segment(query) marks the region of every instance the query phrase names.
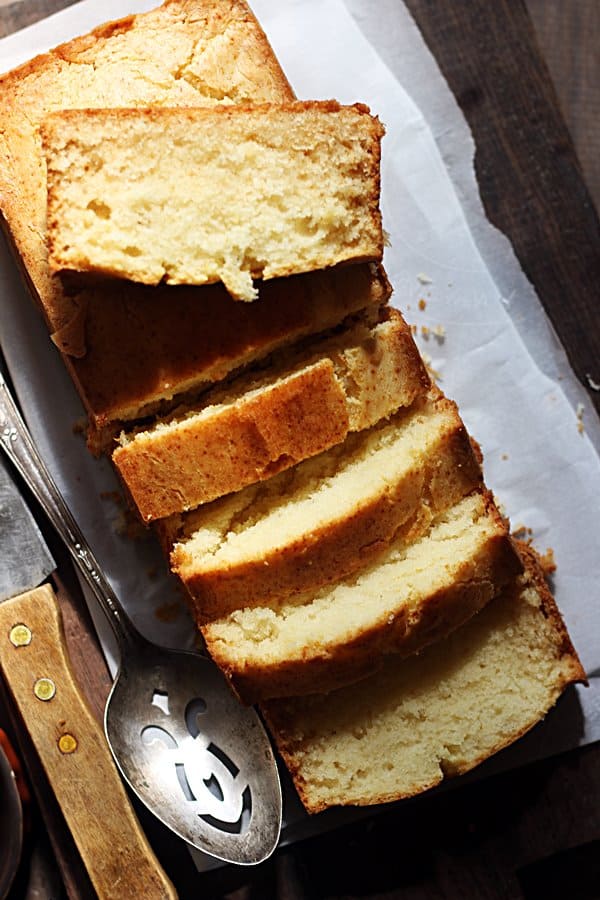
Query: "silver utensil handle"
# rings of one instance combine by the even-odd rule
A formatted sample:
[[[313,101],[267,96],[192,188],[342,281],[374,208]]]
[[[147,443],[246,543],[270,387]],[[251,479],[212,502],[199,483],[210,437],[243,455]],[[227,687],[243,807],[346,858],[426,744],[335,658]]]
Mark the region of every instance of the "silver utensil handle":
[[[138,642],[137,634],[133,629],[120,603],[102,571],[87,542],[50,474],[17,408],[4,377],[0,371],[0,440],[5,451],[64,542],[79,570],[95,596],[108,619],[120,644]]]

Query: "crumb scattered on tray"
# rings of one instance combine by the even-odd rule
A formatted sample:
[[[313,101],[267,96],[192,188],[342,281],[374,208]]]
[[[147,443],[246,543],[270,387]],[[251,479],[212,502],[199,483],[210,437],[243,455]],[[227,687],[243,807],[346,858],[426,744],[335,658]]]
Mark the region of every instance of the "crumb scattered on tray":
[[[446,334],[445,326],[438,324],[432,327],[423,324],[420,328],[420,333],[423,339],[428,340],[432,335],[440,344],[444,342]]]
[[[423,311],[426,309],[427,303],[425,299],[424,298],[420,298],[418,302],[418,306],[419,310]]]
[[[585,408],[583,404],[579,403],[576,409],[577,429],[580,434],[584,434],[585,430],[583,419]]]
[[[545,574],[547,576],[555,572],[557,567],[556,564],[553,548],[547,548],[545,554],[539,554],[539,559]]]
[[[117,508],[117,513],[113,526],[116,533],[126,537],[131,540],[144,539],[148,538],[148,530],[138,519],[133,512],[127,505],[122,495],[117,491],[105,491],[100,493],[100,498],[104,501],[111,501]]]
[[[502,453],[501,455],[501,459],[503,460],[507,460],[509,459],[509,455],[506,453]]]
[[[422,353],[422,358],[428,372],[431,378],[435,381],[441,381],[442,377],[440,373],[433,367],[431,358],[427,353]]]
[[[431,278],[426,274],[420,272],[417,276],[417,280],[418,280],[420,284],[432,284],[433,282]]]

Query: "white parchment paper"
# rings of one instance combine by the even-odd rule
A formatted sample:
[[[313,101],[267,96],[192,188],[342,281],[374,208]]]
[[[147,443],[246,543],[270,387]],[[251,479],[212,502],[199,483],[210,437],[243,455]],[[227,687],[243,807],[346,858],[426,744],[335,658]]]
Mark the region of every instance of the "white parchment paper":
[[[542,728],[503,755],[501,765],[513,765],[600,738],[600,612],[599,595],[600,427],[584,391],[575,378],[539,302],[506,240],[484,217],[473,168],[474,146],[468,126],[407,10],[399,0],[379,0],[376,16],[367,0],[254,0],[252,4],[298,96],[367,102],[386,126],[382,167],[383,222],[391,241],[384,261],[395,291],[394,302],[419,329],[421,348],[440,375],[442,389],[459,404],[464,420],[484,450],[486,477],[516,527],[522,523],[532,529],[537,548],[553,547],[558,565],[555,583],[556,597],[590,678],[590,687],[579,689]],[[118,485],[108,463],[92,459],[72,427],[83,413],[70,381],[6,249],[0,249],[0,324],[4,350],[28,423],[61,489],[120,597],[140,629],[150,638],[168,645],[191,646],[192,624],[182,607],[174,618],[155,614],[179,599],[154,542],[132,541],[118,533],[120,511],[111,498]],[[86,0],[0,42],[0,68],[5,71],[33,56],[108,19],[151,8],[154,0]],[[288,797],[288,839],[336,820],[331,816],[303,822],[292,797]],[[92,609],[110,665],[116,666],[112,637],[97,610]],[[422,337],[422,326],[438,330],[440,336]]]

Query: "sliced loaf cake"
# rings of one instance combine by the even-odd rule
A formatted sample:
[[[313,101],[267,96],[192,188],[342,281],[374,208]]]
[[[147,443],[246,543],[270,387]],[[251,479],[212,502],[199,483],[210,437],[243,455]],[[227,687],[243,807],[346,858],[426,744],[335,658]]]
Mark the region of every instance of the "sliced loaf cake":
[[[125,282],[92,285],[65,281],[50,270],[46,241],[46,174],[39,127],[47,115],[60,109],[110,107],[205,107],[219,104],[278,103],[292,101],[295,97],[258,23],[243,0],[168,0],[156,9],[104,25],[37,58],[0,78],[0,208],[3,223],[30,287],[84,403],[89,419],[89,443],[96,453],[107,448],[123,423],[168,409],[190,390],[195,392],[296,339],[334,327],[351,313],[387,302],[391,290],[380,268],[365,264],[266,282],[260,300],[250,306],[232,301],[222,285],[203,287],[146,287]]]
[[[357,684],[324,695],[276,700],[263,705],[262,710],[307,811],[314,813],[335,805],[370,805],[413,796],[476,766],[520,737],[547,714],[567,686],[586,677],[532,549],[521,546],[526,573],[512,582],[483,610],[442,641],[407,659],[388,657],[379,672]]]
[[[318,591],[308,591],[262,605],[237,610],[209,622],[201,628],[209,652],[229,679],[233,688],[244,702],[330,690],[357,680],[377,669],[389,653],[408,655],[445,636],[479,610],[522,568],[505,523],[487,492],[476,491],[436,517],[416,541],[402,534],[368,565],[352,575]]]
[[[250,301],[259,297],[252,279],[267,279],[323,269],[345,262],[380,261],[384,251],[379,205],[381,125],[363,105],[342,106],[331,100],[279,104],[190,108],[64,110],[47,117],[41,129],[47,169],[49,258],[52,268],[103,273],[149,284],[205,284],[221,280],[234,299]]]
[[[396,310],[386,310],[374,325],[364,317],[333,337],[309,343],[308,347],[279,354],[265,370],[249,373],[203,395],[201,403],[175,411],[175,415],[131,434],[124,434],[112,458],[143,521],[147,522],[190,509],[264,479],[345,440],[347,433],[367,428],[410,403],[427,389],[430,382],[408,327]]]
[[[429,394],[404,411],[370,429],[353,435],[341,445],[280,475],[201,508],[171,523],[171,539],[175,544],[171,557],[172,570],[179,576],[192,600],[196,618],[200,624],[234,610],[280,602],[293,594],[321,588],[357,571],[398,538],[413,539],[426,532],[435,517],[481,485],[481,469],[455,405],[433,387]]]

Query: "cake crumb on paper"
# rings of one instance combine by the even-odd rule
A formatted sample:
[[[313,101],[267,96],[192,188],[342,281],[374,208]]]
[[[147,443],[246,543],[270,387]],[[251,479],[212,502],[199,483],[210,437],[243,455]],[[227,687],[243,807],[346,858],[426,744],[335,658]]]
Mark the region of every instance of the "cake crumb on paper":
[[[423,273],[419,273],[417,276],[417,280],[422,284],[431,284],[434,282],[433,281],[427,274]]]
[[[425,299],[424,298],[420,298],[418,302],[418,306],[419,310],[423,311],[426,309],[427,303]]]
[[[585,411],[585,407],[582,403],[578,403],[576,408],[577,428],[579,434],[584,434],[585,428],[583,420],[583,416]]]
[[[435,381],[442,381],[442,376],[433,366],[432,362],[432,358],[426,353],[422,353],[422,358],[428,372],[431,378]]]
[[[441,344],[445,339],[446,333],[445,326],[438,324],[432,327],[423,324],[420,328],[420,333],[424,340],[428,340],[432,336]]]
[[[550,547],[546,549],[545,554],[538,553],[539,560],[546,576],[553,574],[556,571],[557,567],[553,548]]]

